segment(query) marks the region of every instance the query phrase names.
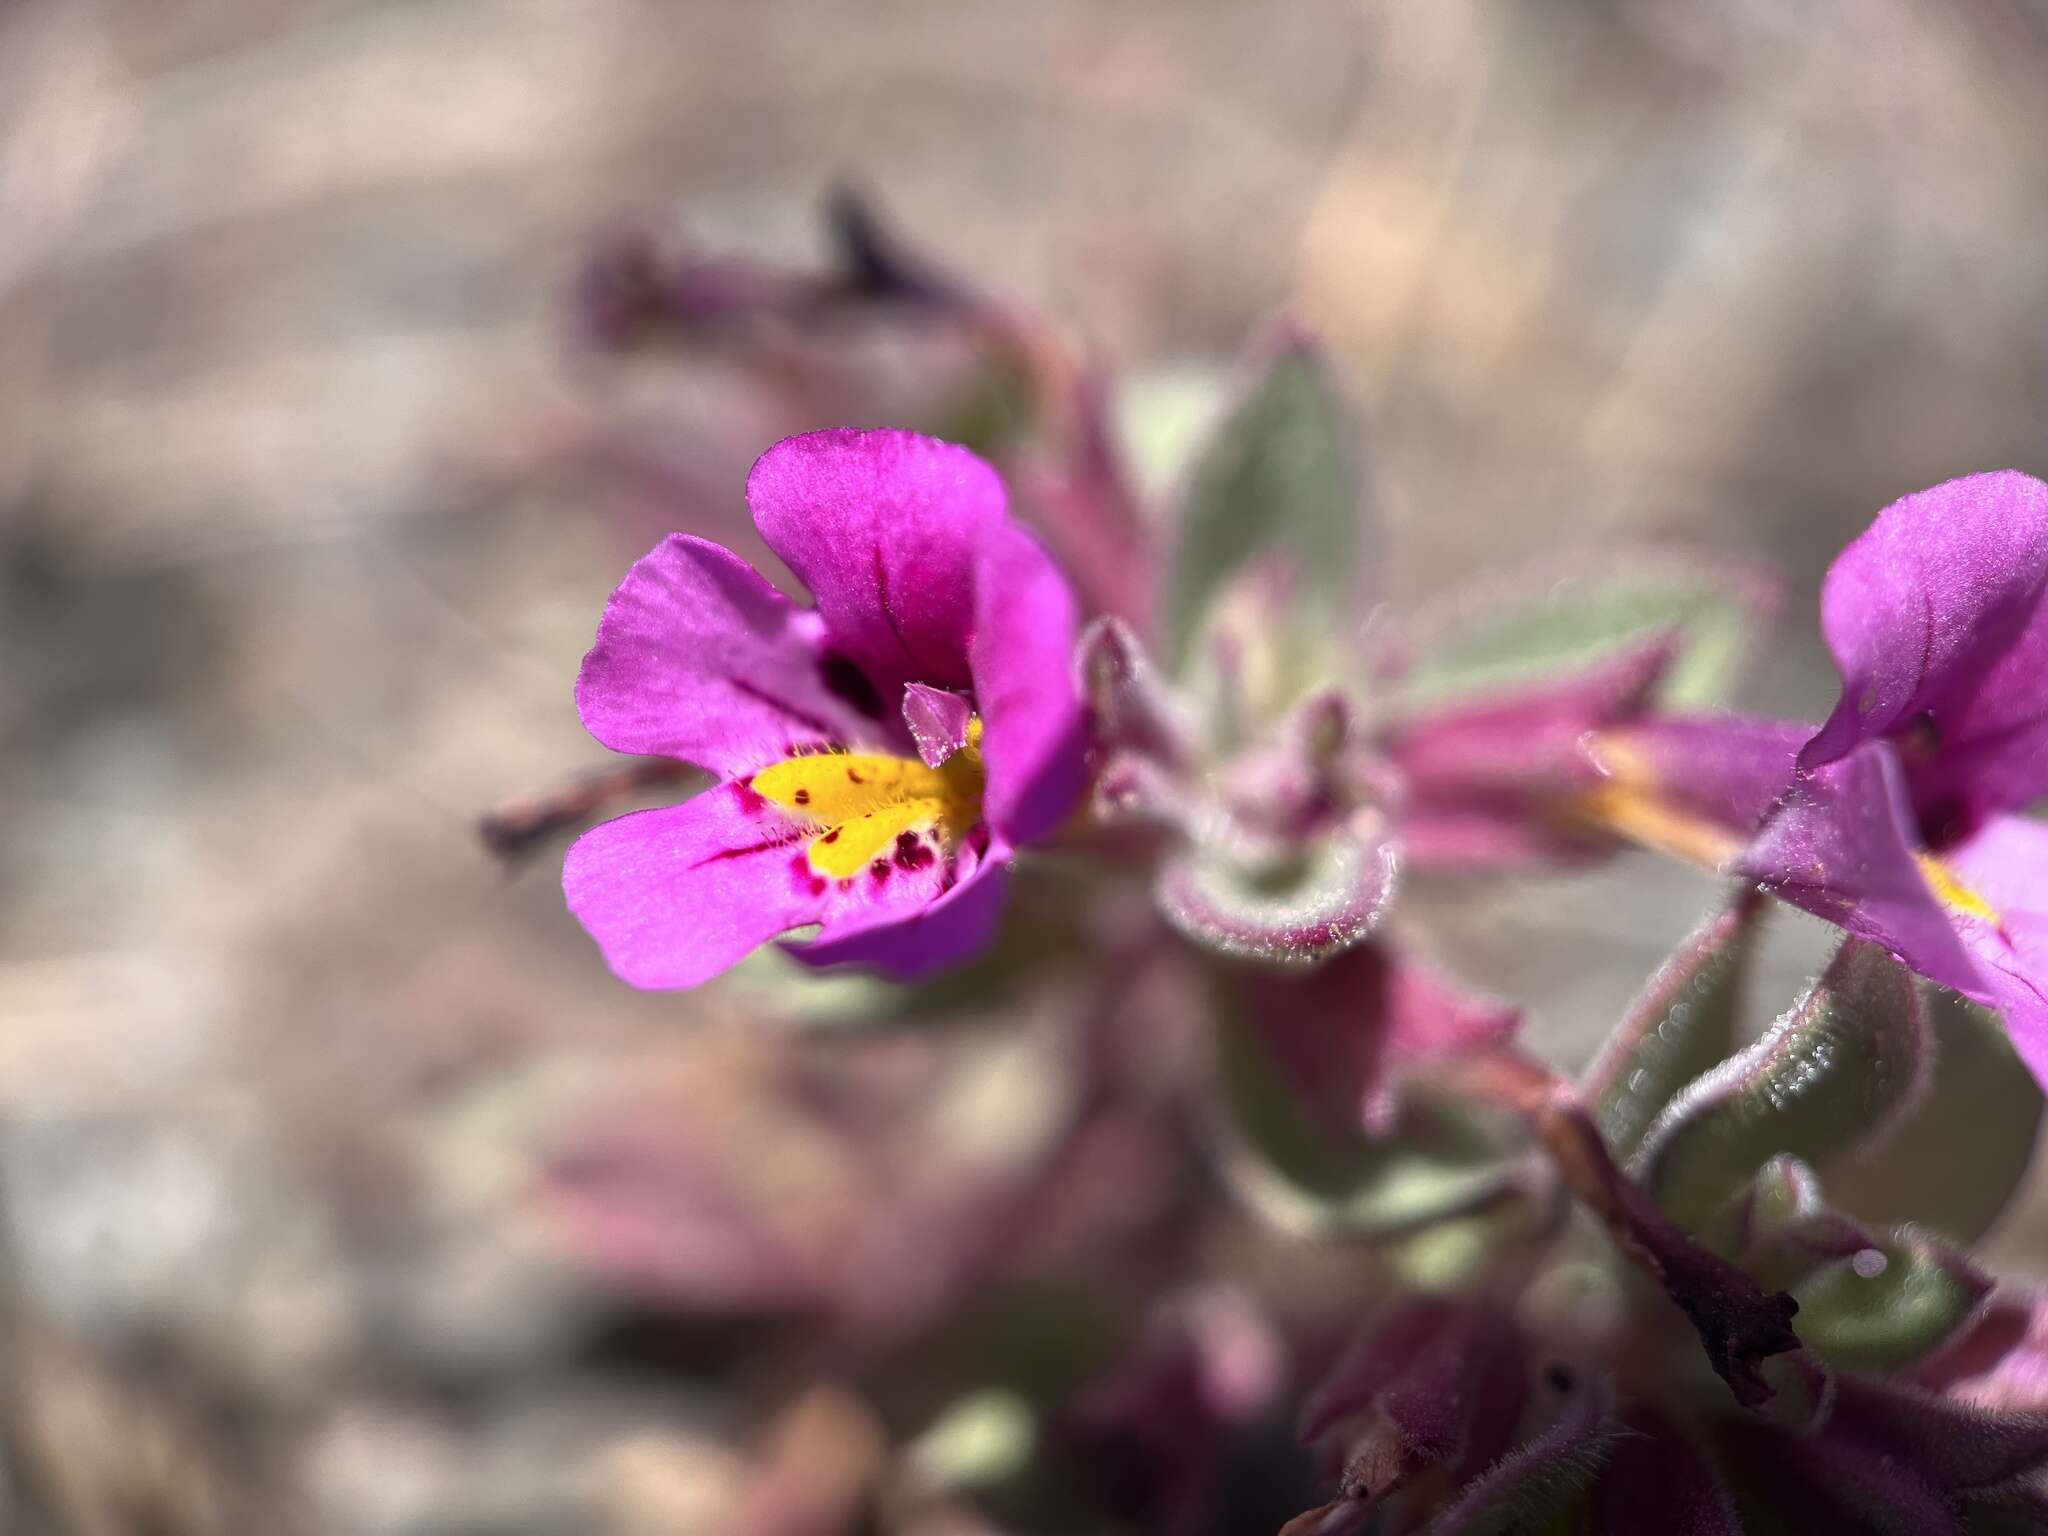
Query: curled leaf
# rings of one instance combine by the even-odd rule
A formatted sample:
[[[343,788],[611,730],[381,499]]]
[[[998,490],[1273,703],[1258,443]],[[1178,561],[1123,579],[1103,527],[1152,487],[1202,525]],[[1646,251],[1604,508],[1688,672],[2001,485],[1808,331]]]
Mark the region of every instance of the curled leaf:
[[[1828,1264],[1850,1259],[1875,1245],[1863,1226],[1829,1208],[1814,1170],[1796,1158],[1782,1155],[1765,1164],[1743,1197],[1737,1212],[1734,1250],[1742,1268],[1762,1284],[1790,1288]]]
[[[1374,930],[1391,900],[1397,872],[1395,847],[1370,828],[1345,827],[1303,848],[1284,846],[1244,854],[1219,841],[1194,843],[1173,853],[1161,866],[1153,891],[1163,917],[1189,941],[1234,959],[1285,965],[1313,964],[1361,942]]]
[[[1631,1006],[1586,1073],[1580,1090],[1614,1156],[1625,1164],[1660,1111],[1679,1089],[1730,1055],[1736,1046],[1738,1017],[1760,921],[1761,902],[1746,900],[1704,922],[1666,961]]]
[[[1907,1227],[1829,1265],[1795,1292],[1801,1304],[1802,1335],[1809,1348],[1830,1364],[1846,1369],[1885,1373],[1911,1366],[1957,1335],[1991,1293],[1993,1281],[1960,1251],[1923,1230]]]
[[[1830,1165],[1875,1148],[1914,1105],[1925,1086],[1930,1052],[1924,1011],[1912,976],[1881,948],[1854,940],[1847,942],[1815,986],[1756,1043],[1698,1079],[1680,1093],[1645,1134],[1639,1157],[1645,1183],[1661,1207],[1682,1225],[1724,1246],[1728,1241],[1726,1204],[1773,1155],[1791,1154],[1813,1164],[1825,1176]]]

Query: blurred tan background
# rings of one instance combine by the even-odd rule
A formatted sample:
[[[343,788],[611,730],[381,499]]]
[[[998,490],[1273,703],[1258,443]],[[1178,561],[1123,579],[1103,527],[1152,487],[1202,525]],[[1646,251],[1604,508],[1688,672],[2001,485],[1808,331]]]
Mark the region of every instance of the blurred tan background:
[[[2048,13],[2034,0],[1432,0],[1431,4],[885,0],[410,0],[13,0],[0,14],[0,1180],[15,1245],[14,1456],[69,1493],[20,1530],[131,1531],[147,1499],[184,1500],[181,1529],[238,1529],[208,1479],[282,1484],[319,1530],[525,1531],[682,1528],[726,1469],[690,1435],[700,1409],[572,1349],[599,1298],[512,1194],[521,1139],[558,1096],[745,1008],[626,992],[563,913],[548,854],[509,878],[476,845],[477,812],[604,758],[575,722],[570,683],[606,592],[663,521],[658,485],[625,491],[586,459],[596,425],[649,406],[588,385],[562,349],[567,287],[593,237],[626,215],[677,220],[708,248],[800,262],[814,252],[819,195],[854,176],[919,243],[1132,372],[1215,362],[1283,308],[1329,336],[1371,420],[1385,595],[1404,603],[1512,556],[1653,536],[1782,560],[1794,595],[1751,703],[1812,716],[1832,702],[1810,594],[1832,551],[1893,496],[1975,468],[2048,466]],[[1532,999],[1546,1046],[1581,1053],[1710,893],[1688,877],[1629,862],[1588,882],[1442,900],[1445,948],[1476,976]],[[759,446],[717,398],[663,402],[743,464]],[[2014,1262],[2048,1262],[2038,1217],[2002,1240]],[[1795,939],[1774,975],[1789,994],[1807,960]]]

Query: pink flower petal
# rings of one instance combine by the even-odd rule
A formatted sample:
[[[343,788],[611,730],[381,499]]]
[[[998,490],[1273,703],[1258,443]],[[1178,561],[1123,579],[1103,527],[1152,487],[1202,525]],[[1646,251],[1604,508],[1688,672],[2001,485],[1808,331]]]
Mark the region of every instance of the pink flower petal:
[[[971,681],[967,650],[974,628],[973,595],[976,557],[988,532],[1006,522],[1006,495],[993,468],[964,448],[907,432],[834,430],[789,438],[770,448],[752,468],[746,496],[762,537],[811,592],[834,644],[856,664],[883,700],[896,699],[909,682],[964,689]]]
[[[1007,522],[988,532],[977,555],[974,632],[970,653],[973,682],[985,732],[982,747],[988,777],[984,800],[987,821],[997,837],[1018,845],[1035,842],[1052,832],[1073,807],[1084,784],[1084,714],[1074,669],[1078,616],[1075,595],[1044,549],[1023,529]]]
[[[1915,798],[1929,836],[1944,840],[1989,813],[2020,809],[2048,792],[2048,600],[2037,605],[2026,628],[1969,692],[1944,705],[1932,720],[1939,738],[1927,762],[1907,762]]]
[[[1917,1381],[1957,1401],[1987,1410],[2034,1412],[2048,1411],[2048,1295],[2037,1289],[2015,1286],[1997,1291],[1969,1329],[1916,1369]]]
[[[807,853],[808,831],[739,783],[729,781],[677,806],[635,813],[594,827],[570,848],[562,877],[568,905],[599,945],[614,972],[632,985],[648,989],[692,987],[720,974],[765,941],[803,925],[861,919],[872,925],[913,918],[935,903],[942,876],[936,862],[909,869],[888,861],[852,880],[828,881],[811,871]]]
[[[2048,825],[2013,815],[1993,817],[1973,838],[1943,856],[1949,868],[1996,913],[1996,922],[1960,914],[1955,920],[1964,945],[1978,961],[1986,984],[1981,999],[2000,1009],[2010,1038],[2038,1081],[2048,1085],[2048,902],[2044,902],[2043,875],[2048,869]]]
[[[1978,967],[1959,939],[1951,919],[1928,884],[1917,859],[1918,835],[1898,760],[1887,743],[1871,742],[1800,780],[1739,859],[1736,871],[1767,886],[1774,894],[1892,952],[1919,974],[1988,1002]]]
[[[836,664],[823,647],[816,617],[800,610],[736,555],[708,541],[681,534],[671,536],[633,566],[610,600],[577,681],[577,703],[583,722],[597,740],[617,751],[672,756],[727,775],[740,774],[791,754],[792,746],[873,739],[879,727],[832,687]]]
[[[2038,898],[2040,871],[2048,866],[2048,826],[2018,817],[1996,816],[1969,840],[1941,855],[1942,878],[1954,882],[1947,898],[1930,883],[1901,767],[1889,744],[1873,741],[1802,779],[1742,856],[1738,871],[1761,882],[1782,898],[1885,947],[1920,974],[2000,1011],[2012,1041],[2038,1080],[2048,1085],[2048,913]]]
[[[2048,575],[2048,484],[2009,470],[1956,479],[1894,503],[1834,561],[1822,590],[1822,627],[1844,681],[1838,707],[1800,757],[1806,768],[1837,761],[1865,742],[1905,730],[1928,714],[1948,750],[1961,728],[2008,723],[2015,683],[2026,696],[2020,709],[2040,732],[2038,676],[2008,677],[1998,671],[2002,659],[2024,640],[2030,654],[2048,645],[2030,632],[2048,620],[2041,611]],[[2001,682],[1997,692],[1981,701],[1975,697],[1995,673]]]

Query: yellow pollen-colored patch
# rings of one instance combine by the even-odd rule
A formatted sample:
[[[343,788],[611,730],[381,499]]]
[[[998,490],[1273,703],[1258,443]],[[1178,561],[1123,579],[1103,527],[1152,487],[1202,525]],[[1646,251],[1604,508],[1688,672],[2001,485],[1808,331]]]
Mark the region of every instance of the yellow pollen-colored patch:
[[[1982,895],[1964,883],[1945,865],[1931,854],[1922,852],[1915,855],[1916,862],[1924,879],[1939,901],[1952,912],[1976,918],[1996,926],[2001,923],[2000,914]]]
[[[981,722],[977,717],[969,722],[966,746],[936,769],[913,757],[833,752],[792,757],[755,773],[751,785],[755,793],[819,827],[808,848],[808,863],[815,874],[834,879],[851,879],[876,860],[894,854],[904,833],[948,842],[965,835],[980,819],[985,774],[980,750]]]
[[[1603,782],[1571,798],[1565,806],[1568,816],[1643,847],[1713,871],[1727,868],[1740,852],[1741,840],[1720,824],[1675,806],[1660,793],[1657,773],[1649,758],[1618,734],[1601,733],[1588,738],[1585,749],[1605,777]]]
[[[1713,871],[1728,867],[1741,850],[1741,842],[1716,823],[1677,809],[1652,794],[1622,783],[1604,783],[1573,798],[1567,808],[1571,816],[1643,847]]]
[[[1641,789],[1654,785],[1656,775],[1648,757],[1618,733],[1594,733],[1585,739],[1585,751],[1609,781]]]

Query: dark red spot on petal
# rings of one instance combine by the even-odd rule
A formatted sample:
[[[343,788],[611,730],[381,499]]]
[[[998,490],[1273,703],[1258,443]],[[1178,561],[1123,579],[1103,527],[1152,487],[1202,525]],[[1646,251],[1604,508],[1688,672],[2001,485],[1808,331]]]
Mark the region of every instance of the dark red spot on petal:
[[[894,847],[893,859],[897,866],[906,870],[912,870],[925,867],[934,862],[935,852],[921,841],[916,833],[906,831],[898,836]]]
[[[798,805],[805,805],[809,803],[811,798],[809,790],[805,788],[799,788],[794,792],[793,799]]]
[[[865,782],[864,778],[855,770],[850,767],[846,771],[849,782],[856,784],[861,784]]]
[[[886,859],[877,859],[870,864],[870,874],[878,884],[886,883],[893,871],[893,867]]]
[[[826,833],[821,839],[822,842],[829,844],[836,842],[840,835],[840,829],[836,827]]]
[[[811,869],[806,855],[800,854],[792,861],[791,869],[798,889],[813,897],[821,896],[827,890],[827,882]]]

